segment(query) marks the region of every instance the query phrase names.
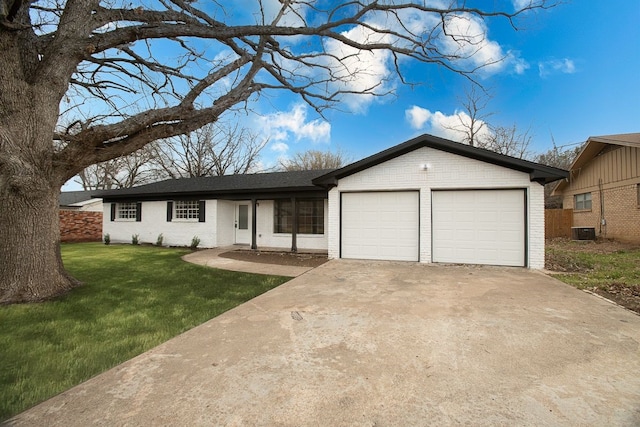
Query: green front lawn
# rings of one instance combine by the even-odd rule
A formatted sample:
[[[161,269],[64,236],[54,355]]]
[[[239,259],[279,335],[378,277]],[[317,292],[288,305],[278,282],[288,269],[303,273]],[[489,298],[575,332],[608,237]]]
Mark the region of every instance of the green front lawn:
[[[239,273],[213,269],[184,262],[179,258],[190,250],[124,245],[104,245],[99,243],[63,244],[62,253],[67,270],[86,285],[54,301],[35,304],[0,307],[0,421],[5,419],[127,360],[256,296],[285,282],[291,278]]]

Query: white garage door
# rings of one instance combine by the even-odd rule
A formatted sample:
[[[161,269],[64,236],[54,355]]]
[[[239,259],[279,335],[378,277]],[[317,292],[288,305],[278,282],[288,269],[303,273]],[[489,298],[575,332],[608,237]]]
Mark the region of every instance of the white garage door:
[[[418,261],[419,233],[419,193],[415,191],[404,191],[400,192],[385,192],[341,193],[341,258],[387,260]]]
[[[432,220],[433,262],[481,264],[512,266],[525,266],[525,190],[465,190],[463,191],[432,191]]]

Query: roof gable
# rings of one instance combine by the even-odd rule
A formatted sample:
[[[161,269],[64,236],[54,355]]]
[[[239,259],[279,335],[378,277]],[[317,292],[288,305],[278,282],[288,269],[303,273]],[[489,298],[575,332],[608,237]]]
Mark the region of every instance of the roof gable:
[[[467,145],[430,135],[425,134],[373,155],[364,159],[328,173],[313,180],[314,184],[329,186],[337,185],[338,180],[423,147],[428,147],[459,155],[530,174],[530,180],[544,184],[568,177],[568,171],[504,155],[488,150]]]
[[[576,157],[569,168],[571,172],[582,168],[590,162],[607,148],[615,145],[633,147],[640,149],[640,133],[631,133],[627,134],[620,134],[589,137],[581,151]],[[557,185],[552,194],[557,195],[563,191],[569,184],[567,181],[562,181]]]

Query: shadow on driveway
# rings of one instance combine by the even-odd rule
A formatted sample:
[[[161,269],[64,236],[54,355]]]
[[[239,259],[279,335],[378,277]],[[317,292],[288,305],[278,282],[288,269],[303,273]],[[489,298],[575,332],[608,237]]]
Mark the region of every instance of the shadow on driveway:
[[[323,425],[340,426],[408,425],[640,425],[640,317],[606,301],[573,288],[537,272],[514,268],[438,266],[403,263],[335,260],[321,266],[151,350],[12,419],[13,425],[258,425],[273,426]]]

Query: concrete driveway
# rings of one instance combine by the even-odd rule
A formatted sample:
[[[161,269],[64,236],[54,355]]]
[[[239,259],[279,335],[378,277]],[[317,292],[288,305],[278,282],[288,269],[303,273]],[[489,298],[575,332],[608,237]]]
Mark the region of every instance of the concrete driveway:
[[[562,425],[640,425],[640,317],[604,300],[572,288],[542,274],[521,269],[481,267],[430,266],[405,263],[342,261],[331,261],[128,362],[62,394],[12,419],[11,425],[107,425],[198,425],[261,426],[509,425],[553,426]]]

